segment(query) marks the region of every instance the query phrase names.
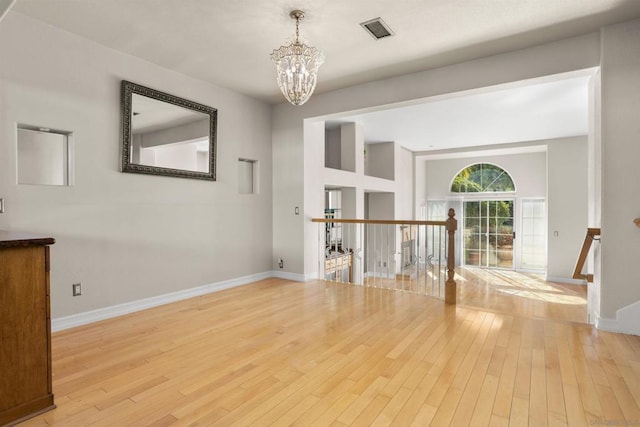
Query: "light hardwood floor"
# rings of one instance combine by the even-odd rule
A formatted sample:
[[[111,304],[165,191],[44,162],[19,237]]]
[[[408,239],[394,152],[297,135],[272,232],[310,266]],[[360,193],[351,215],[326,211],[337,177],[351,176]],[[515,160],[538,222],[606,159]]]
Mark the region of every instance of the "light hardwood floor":
[[[571,285],[547,282],[542,274],[524,273],[506,270],[498,270],[475,268],[460,268],[456,278],[458,285],[458,301],[460,305],[470,306],[502,313],[515,314],[523,316],[580,322],[587,323],[587,285]]]
[[[269,278],[264,281],[53,334],[53,386],[58,409],[26,422],[23,426],[266,425],[450,425],[454,426],[477,425],[605,425],[616,422],[640,423],[640,337],[601,332],[585,324],[500,313],[463,306],[447,306],[441,301],[413,294],[316,281],[304,284]]]

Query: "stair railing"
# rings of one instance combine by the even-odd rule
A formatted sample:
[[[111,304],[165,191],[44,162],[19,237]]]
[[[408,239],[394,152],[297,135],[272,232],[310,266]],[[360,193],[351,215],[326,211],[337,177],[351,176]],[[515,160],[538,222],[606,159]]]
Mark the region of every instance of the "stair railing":
[[[319,278],[323,280],[416,293],[444,299],[447,304],[456,304],[455,259],[455,234],[457,227],[454,210],[450,208],[447,221],[384,220],[340,219],[329,215],[325,218],[315,218],[311,220],[319,225],[319,253],[318,258]]]
[[[601,232],[601,228],[588,228],[576,265],[573,275],[573,279],[580,279],[585,280],[590,283],[594,282],[593,281],[593,274],[583,274],[582,271],[592,244],[594,240],[599,240]]]

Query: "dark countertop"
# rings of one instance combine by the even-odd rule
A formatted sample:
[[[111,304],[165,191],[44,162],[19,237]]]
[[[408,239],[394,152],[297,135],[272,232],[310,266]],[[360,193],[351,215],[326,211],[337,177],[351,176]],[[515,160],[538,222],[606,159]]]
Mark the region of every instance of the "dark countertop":
[[[50,245],[55,243],[55,238],[40,235],[17,231],[10,231],[0,230],[0,248],[37,246]]]

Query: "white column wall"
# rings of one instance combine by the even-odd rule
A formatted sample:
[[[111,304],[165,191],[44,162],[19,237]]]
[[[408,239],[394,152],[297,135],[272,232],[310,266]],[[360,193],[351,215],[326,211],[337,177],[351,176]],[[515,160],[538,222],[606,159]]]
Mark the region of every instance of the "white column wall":
[[[604,320],[603,325],[608,329],[625,331],[640,334],[640,280],[638,272],[638,257],[640,253],[640,230],[633,223],[634,218],[640,217],[640,199],[639,195],[640,171],[639,163],[640,155],[640,19],[607,27],[602,30],[601,107],[602,157],[602,237],[600,250],[601,258],[601,306],[600,315]]]
[[[565,281],[571,279],[580,249],[586,233],[588,222],[588,142],[586,137],[576,137],[550,141],[547,145],[547,187],[547,240],[548,244],[547,257],[547,276],[549,280]]]

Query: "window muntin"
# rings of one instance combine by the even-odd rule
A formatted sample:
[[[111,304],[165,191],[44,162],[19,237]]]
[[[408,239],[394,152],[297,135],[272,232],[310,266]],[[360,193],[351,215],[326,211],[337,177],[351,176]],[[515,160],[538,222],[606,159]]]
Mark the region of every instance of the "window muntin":
[[[456,193],[475,193],[498,192],[515,192],[516,188],[512,178],[506,171],[498,166],[487,163],[478,163],[467,167],[458,173],[453,180],[451,187],[451,192]]]

